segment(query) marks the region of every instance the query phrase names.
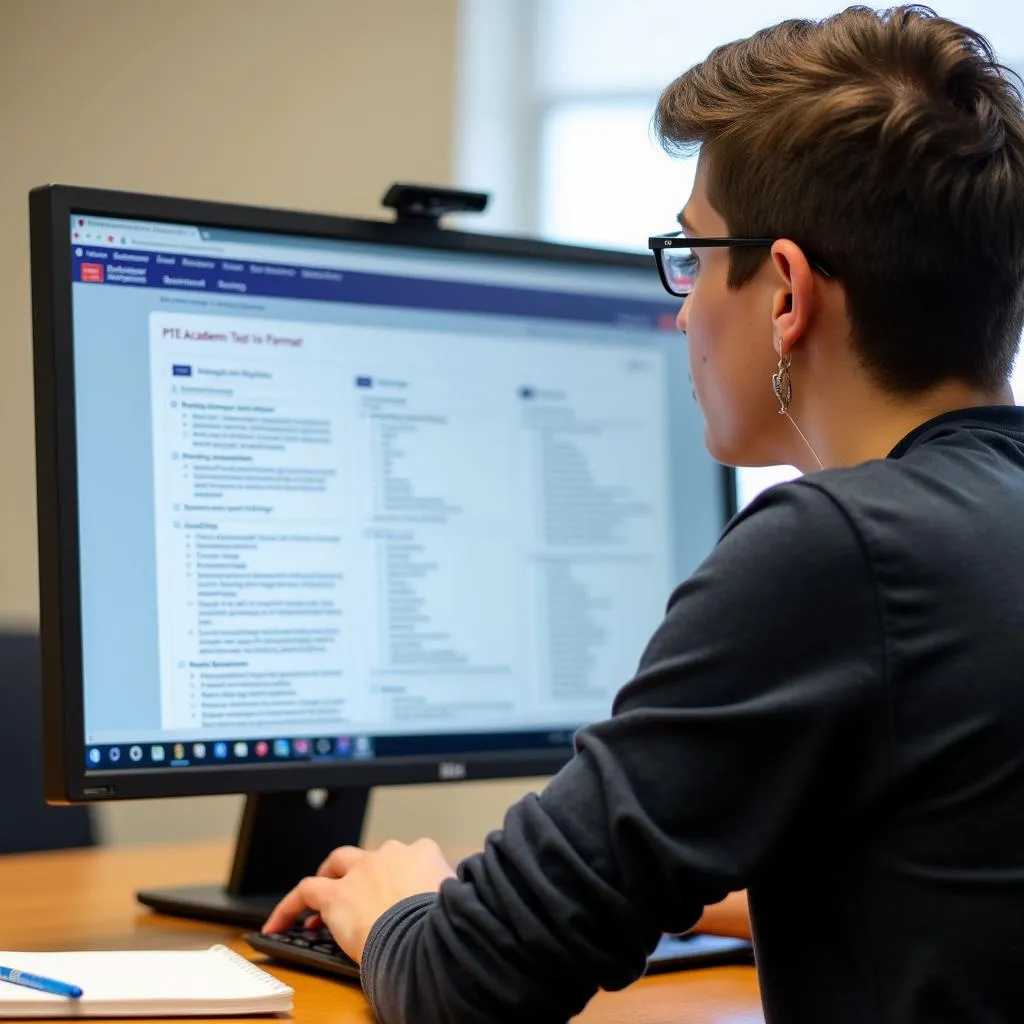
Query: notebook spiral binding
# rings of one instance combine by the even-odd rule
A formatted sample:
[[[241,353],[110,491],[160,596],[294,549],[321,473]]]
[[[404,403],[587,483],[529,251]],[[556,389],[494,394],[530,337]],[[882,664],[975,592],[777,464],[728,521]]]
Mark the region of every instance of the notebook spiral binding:
[[[228,947],[220,943],[210,948],[215,951],[231,959],[253,977],[258,979],[269,988],[284,989],[288,987],[258,966]]]

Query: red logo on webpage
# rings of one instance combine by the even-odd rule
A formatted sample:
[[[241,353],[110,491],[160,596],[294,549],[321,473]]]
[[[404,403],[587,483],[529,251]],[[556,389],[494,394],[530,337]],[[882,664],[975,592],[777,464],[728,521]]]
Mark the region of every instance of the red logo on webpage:
[[[104,264],[84,263],[81,266],[81,281],[93,283],[103,283],[104,279]]]

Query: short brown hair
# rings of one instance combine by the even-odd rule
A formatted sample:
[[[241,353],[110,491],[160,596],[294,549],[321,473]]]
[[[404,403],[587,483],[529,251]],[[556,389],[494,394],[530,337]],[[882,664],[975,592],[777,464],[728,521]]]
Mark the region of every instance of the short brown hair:
[[[880,385],[898,393],[918,393],[950,378],[989,388],[1008,380],[1024,319],[1024,125],[1020,92],[984,37],[917,5],[881,12],[855,6],[822,21],[790,20],[719,48],[672,83],[660,97],[654,125],[669,152],[702,146],[708,158],[708,196],[734,235],[789,237],[833,269],[845,288],[854,342],[862,361]],[[754,275],[767,257],[762,251],[731,251],[729,286],[739,287]]]

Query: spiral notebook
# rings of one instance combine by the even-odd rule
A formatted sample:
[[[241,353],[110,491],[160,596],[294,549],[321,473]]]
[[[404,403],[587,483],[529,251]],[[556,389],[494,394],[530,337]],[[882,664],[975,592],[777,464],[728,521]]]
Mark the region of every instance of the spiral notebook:
[[[84,992],[80,999],[62,998],[10,983],[0,982],[0,1018],[239,1016],[287,1012],[291,1009],[293,990],[227,947],[219,945],[204,950],[181,951],[0,952],[0,964],[79,986]]]

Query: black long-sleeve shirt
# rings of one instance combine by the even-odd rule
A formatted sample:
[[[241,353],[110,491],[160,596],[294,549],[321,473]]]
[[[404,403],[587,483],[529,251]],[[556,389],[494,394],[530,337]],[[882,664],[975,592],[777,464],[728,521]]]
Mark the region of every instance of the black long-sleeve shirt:
[[[921,426],[886,458],[772,488],[732,522],[711,556],[676,592],[633,680],[619,693],[611,718],[578,733],[576,755],[542,792],[515,805],[482,854],[465,861],[438,896],[413,897],[389,911],[374,927],[363,955],[364,988],[384,1024],[565,1022],[600,988],[621,988],[639,976],[660,932],[681,932],[730,891],[748,889],[765,1015],[772,1024],[1024,1022],[1024,409],[998,407],[952,413]]]

